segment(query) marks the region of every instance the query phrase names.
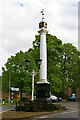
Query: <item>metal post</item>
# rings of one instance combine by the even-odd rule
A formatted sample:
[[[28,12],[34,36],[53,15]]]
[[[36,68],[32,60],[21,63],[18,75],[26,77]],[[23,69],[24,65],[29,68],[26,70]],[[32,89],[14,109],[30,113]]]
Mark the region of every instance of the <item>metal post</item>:
[[[11,100],[11,94],[10,90],[11,84],[11,74],[10,72],[9,79],[9,104]]]
[[[32,99],[31,99],[33,102],[34,98],[34,80],[35,72],[33,68],[32,75]]]

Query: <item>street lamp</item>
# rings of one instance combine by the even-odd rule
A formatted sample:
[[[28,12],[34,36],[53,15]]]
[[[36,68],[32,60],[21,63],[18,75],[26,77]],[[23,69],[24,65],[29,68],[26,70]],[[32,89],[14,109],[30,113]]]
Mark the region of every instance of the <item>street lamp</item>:
[[[25,62],[26,62],[27,68],[26,67],[27,71],[28,73],[28,65],[30,64],[30,60],[28,59],[26,59]]]
[[[34,78],[37,73],[36,73],[34,69],[33,69],[31,74],[32,76],[32,96],[31,100],[34,101]],[[30,64],[30,60],[25,60],[25,61],[27,65],[27,73],[28,71],[28,65]],[[39,67],[41,64],[42,60],[40,59],[37,60]]]
[[[11,85],[11,72],[9,75],[9,104],[11,100],[11,90],[10,92]]]
[[[30,64],[30,60],[28,59],[25,60],[25,61],[28,66]]]
[[[40,64],[41,66],[42,60],[42,59],[38,59],[37,61],[39,66]]]

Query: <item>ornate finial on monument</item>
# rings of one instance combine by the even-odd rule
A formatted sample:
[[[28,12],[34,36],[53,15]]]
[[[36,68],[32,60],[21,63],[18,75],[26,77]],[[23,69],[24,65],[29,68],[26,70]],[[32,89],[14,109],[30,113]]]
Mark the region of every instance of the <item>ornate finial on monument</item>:
[[[44,12],[45,12],[43,8],[41,12],[42,14],[42,21],[44,21]]]
[[[45,28],[47,28],[47,24],[48,23],[44,22],[44,12],[45,12],[43,8],[41,12],[42,16],[42,20],[39,24],[39,27],[40,29],[44,27]]]

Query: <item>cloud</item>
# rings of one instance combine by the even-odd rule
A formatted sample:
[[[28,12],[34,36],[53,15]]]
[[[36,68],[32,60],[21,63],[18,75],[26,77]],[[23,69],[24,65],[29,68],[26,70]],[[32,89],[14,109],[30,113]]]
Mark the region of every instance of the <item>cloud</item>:
[[[78,25],[78,0],[64,0],[66,1],[58,0],[19,0],[1,0],[0,3],[0,42],[0,53],[2,62],[0,64],[1,68],[7,60],[7,58],[21,50],[25,51],[29,49],[28,48],[32,47],[32,42],[35,38],[35,35],[39,33],[36,32],[39,30],[38,25],[41,20],[41,16],[40,11],[44,8],[46,12],[45,13],[45,20],[48,24],[48,29],[50,34],[55,35],[63,41],[63,43],[66,42],[66,43],[69,42],[73,43],[73,45],[78,46],[78,42],[77,44],[78,38],[78,29],[77,31]]]
[[[49,23],[48,22],[49,27],[47,27],[51,30],[49,31],[54,34],[60,38],[63,42],[63,43],[65,42],[69,42],[73,43],[74,46],[75,44],[77,48],[78,45],[76,41],[76,45],[74,42],[75,41],[73,40],[78,41],[78,36],[77,38],[78,34],[77,36],[78,30],[78,6],[77,8],[78,4],[75,0],[74,2],[68,1],[62,2],[61,0],[57,0],[56,2],[56,6],[53,6],[54,9],[52,11],[50,8],[51,11],[47,17],[47,19],[50,14],[50,16],[48,21]],[[58,10],[54,8],[57,8],[57,5],[59,9]],[[72,5],[75,4],[75,6]]]

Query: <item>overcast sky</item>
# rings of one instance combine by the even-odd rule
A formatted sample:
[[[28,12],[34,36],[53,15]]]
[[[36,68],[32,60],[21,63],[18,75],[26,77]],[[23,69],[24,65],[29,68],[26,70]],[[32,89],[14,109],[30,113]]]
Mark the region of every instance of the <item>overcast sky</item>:
[[[47,22],[48,26],[48,30],[50,34],[55,35],[60,39],[61,39],[63,43],[71,43],[75,46],[77,47],[78,45],[78,1],[80,0],[0,0],[0,60],[0,68],[7,62],[7,58],[8,58],[21,50],[24,51],[28,50],[28,48],[32,47],[32,41],[35,40],[35,35],[39,33],[37,31],[39,30],[38,25],[41,20],[41,15],[40,11],[43,9],[45,9],[45,21]],[[1,68],[0,70],[0,75],[1,73]]]

